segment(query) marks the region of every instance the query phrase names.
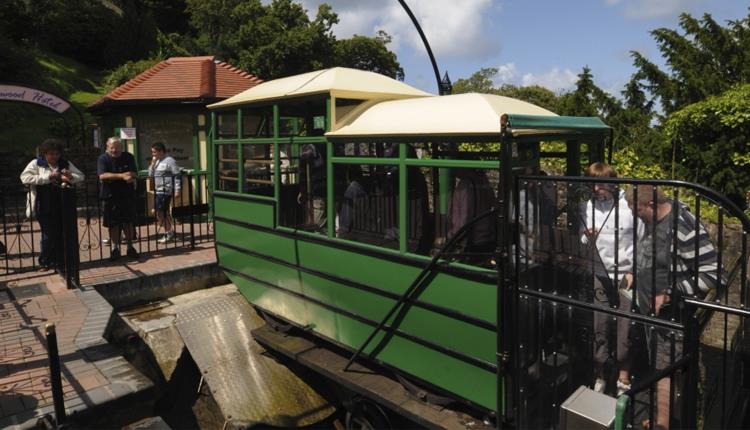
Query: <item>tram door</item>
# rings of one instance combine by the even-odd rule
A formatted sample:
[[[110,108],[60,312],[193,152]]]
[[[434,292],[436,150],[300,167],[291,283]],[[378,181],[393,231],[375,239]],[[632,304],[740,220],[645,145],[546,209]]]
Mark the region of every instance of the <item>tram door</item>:
[[[514,313],[513,371],[510,395],[518,428],[568,428],[565,421],[570,413],[600,415],[605,424],[610,425],[615,418],[617,398],[630,388],[652,380],[634,396],[627,413],[629,422],[639,428],[639,423],[662,419],[677,427],[690,409],[683,407],[687,388],[688,366],[676,367],[660,377],[661,370],[676,366],[688,349],[685,318],[677,301],[655,313],[650,311],[651,301],[664,286],[678,282],[689,283],[695,279],[720,285],[732,276],[716,276],[716,270],[722,271],[720,246],[728,241],[710,237],[700,218],[687,214],[701,211],[678,202],[694,194],[673,185],[653,186],[624,179],[602,184],[588,178],[531,176],[519,175],[514,178],[514,216],[512,309]],[[641,209],[631,210],[628,199],[675,207],[681,218],[667,218],[661,223],[645,221]],[[694,252],[694,245],[675,253],[683,239],[700,236],[701,262],[686,264]],[[636,276],[638,290],[624,288],[624,273]],[[588,396],[575,412],[568,409],[578,394]],[[650,194],[640,198],[634,188]]]
[[[513,247],[514,293],[512,297],[515,316],[514,371],[511,397],[514,401],[517,428],[558,428],[561,405],[581,386],[593,389],[597,379],[604,380],[605,388],[598,387],[604,403],[614,406],[616,389],[614,360],[608,344],[597,347],[597,343],[608,343],[596,326],[612,325],[613,315],[594,311],[597,276],[604,277],[604,269],[594,246],[582,239],[582,232],[586,230],[580,211],[594,198],[593,188],[587,184],[570,182],[548,177],[538,164],[526,162],[514,167],[513,207],[514,229]],[[568,144],[566,175],[580,176],[582,169],[592,161],[591,151],[582,158],[580,148]],[[633,215],[623,211],[618,222]],[[599,410],[606,405],[590,405]]]

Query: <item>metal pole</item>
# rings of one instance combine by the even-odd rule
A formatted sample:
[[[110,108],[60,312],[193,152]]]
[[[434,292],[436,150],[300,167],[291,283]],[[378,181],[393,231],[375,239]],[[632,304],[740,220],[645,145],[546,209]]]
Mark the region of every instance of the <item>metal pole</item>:
[[[700,373],[699,365],[700,331],[695,315],[697,307],[687,301],[684,310],[683,320],[685,325],[685,338],[683,352],[684,356],[690,355],[691,359],[688,365],[686,378],[684,402],[682,406],[682,417],[681,428],[696,428],[697,424],[697,410],[698,406],[697,397],[699,387]]]
[[[187,175],[188,179],[187,184],[188,182],[188,190],[190,221],[190,242],[191,248],[195,248],[195,243],[194,220],[194,209],[193,186],[192,182],[194,175],[193,177],[192,173]]]
[[[56,328],[55,324],[46,324],[45,328],[45,332],[47,344],[49,361],[51,388],[56,419],[57,427],[66,422],[66,413],[64,403],[61,375],[61,368],[57,343]]]
[[[416,18],[404,0],[398,0],[401,5],[407,13],[419,34],[428,54],[432,65],[436,80],[439,95],[444,95],[444,91],[440,76],[438,67],[434,56],[430,46],[425,35],[422,30]]]

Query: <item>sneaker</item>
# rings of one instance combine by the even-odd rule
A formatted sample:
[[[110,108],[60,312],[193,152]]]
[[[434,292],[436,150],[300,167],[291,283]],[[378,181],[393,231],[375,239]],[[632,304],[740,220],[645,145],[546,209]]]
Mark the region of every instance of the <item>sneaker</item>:
[[[133,246],[129,246],[127,252],[127,256],[130,258],[135,259],[139,258],[139,254],[135,249]]]
[[[631,389],[631,384],[622,382],[618,378],[617,383],[617,397],[619,397]]]
[[[156,242],[160,243],[165,244],[170,241],[174,240],[175,235],[173,231],[165,234],[163,234],[165,235]]]
[[[606,384],[605,380],[601,378],[596,378],[593,390],[600,393],[604,393],[605,387],[606,389]]]
[[[113,250],[112,248],[111,254],[109,258],[110,261],[115,261],[120,258],[121,255],[120,250],[119,248],[114,248]]]
[[[103,238],[102,241],[103,244],[108,245],[110,243],[110,239],[108,238]]]

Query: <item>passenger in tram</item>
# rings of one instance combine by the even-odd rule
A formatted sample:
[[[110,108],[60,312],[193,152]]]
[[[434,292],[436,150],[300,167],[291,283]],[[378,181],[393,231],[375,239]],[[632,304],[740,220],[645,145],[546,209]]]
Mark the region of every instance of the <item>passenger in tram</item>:
[[[690,212],[688,207],[680,202],[674,202],[666,197],[661,189],[648,185],[640,185],[638,189],[637,202],[633,187],[627,190],[627,197],[630,207],[645,225],[644,230],[638,233],[635,280],[632,273],[626,274],[625,289],[631,289],[635,282],[637,305],[642,313],[665,319],[680,318],[674,311],[678,306],[670,304],[673,297],[679,301],[684,296],[703,298],[718,285],[717,253],[704,226]],[[661,327],[647,333],[647,344],[649,348],[655,343],[655,349],[650,351],[651,365],[657,370],[664,369],[682,356],[682,343],[670,336],[670,330]],[[669,429],[670,405],[670,378],[666,377],[657,382],[655,424],[650,427]],[[673,256],[676,256],[676,271],[672,270]],[[672,248],[676,234],[676,249]],[[671,291],[672,285],[676,285],[677,291]],[[674,348],[674,357],[670,354]],[[654,343],[650,337],[655,336]]]
[[[357,238],[357,233],[362,231],[367,232],[371,231],[372,227],[369,222],[371,214],[369,209],[368,194],[364,186],[361,167],[357,165],[349,165],[347,168],[347,175],[348,185],[343,195],[343,199],[340,210],[338,236],[345,239],[354,240]]]
[[[625,274],[632,272],[633,262],[633,241],[634,217],[628,206],[624,191],[612,183],[594,183],[592,198],[580,203],[580,225],[581,241],[591,247],[591,251],[594,255],[593,300],[594,304],[606,308],[618,308],[631,311],[631,293],[617,287],[625,278]],[[624,317],[617,320],[615,342],[611,342],[611,315],[603,312],[594,312],[594,345],[593,356],[596,367],[595,372],[594,391],[604,392],[606,388],[605,365],[613,354],[610,348],[611,344],[615,344],[616,364],[619,369],[618,378],[616,384],[618,396],[630,388],[630,370],[631,366],[630,345],[630,321]],[[604,162],[595,162],[585,170],[584,175],[588,177],[601,178],[617,178],[616,171]]]
[[[300,188],[297,199],[302,206],[305,215],[304,222],[307,227],[317,231],[324,231],[326,227],[326,154],[325,144],[307,144],[301,146],[299,158],[301,163]]]
[[[557,213],[557,206],[555,189],[549,181],[545,182],[525,181],[518,190],[519,196],[519,217],[517,226],[519,230],[519,255],[521,264],[527,264],[539,259],[541,255],[553,252],[553,231]],[[547,176],[547,173],[541,170],[537,172],[534,167],[525,167],[522,173],[526,175],[534,175]]]
[[[426,179],[418,167],[407,167],[407,246],[409,251],[427,255],[432,245],[432,239],[428,222],[429,212],[428,191]],[[386,166],[384,186],[385,205],[380,209],[384,214],[379,214],[386,223],[386,240],[398,241],[398,206],[399,172],[398,166]],[[399,144],[386,144],[383,158],[399,158]],[[406,145],[406,158],[411,159],[417,159],[416,149],[411,145]]]
[[[475,218],[489,211],[494,207],[495,195],[483,170],[477,169],[455,169],[455,176],[459,180],[453,192],[449,210],[447,240],[448,242],[465,225]],[[467,264],[479,264],[489,261],[488,255],[492,253],[496,245],[495,220],[493,216],[486,216],[475,223],[466,233],[463,239],[456,244],[456,251],[465,255],[460,259]]]

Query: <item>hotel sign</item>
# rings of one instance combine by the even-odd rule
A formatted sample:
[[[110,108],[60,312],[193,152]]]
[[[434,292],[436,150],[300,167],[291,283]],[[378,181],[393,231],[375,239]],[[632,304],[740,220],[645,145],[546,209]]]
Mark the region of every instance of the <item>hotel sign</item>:
[[[0,87],[0,101],[11,101],[26,102],[40,105],[56,111],[56,112],[61,113],[65,112],[70,106],[68,102],[54,95],[33,88],[11,85],[6,85],[2,84]]]

